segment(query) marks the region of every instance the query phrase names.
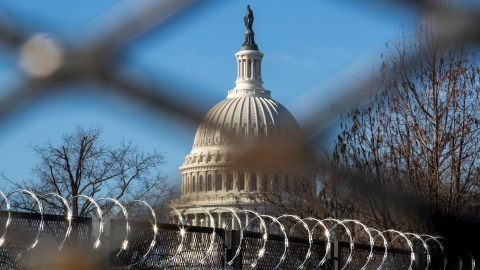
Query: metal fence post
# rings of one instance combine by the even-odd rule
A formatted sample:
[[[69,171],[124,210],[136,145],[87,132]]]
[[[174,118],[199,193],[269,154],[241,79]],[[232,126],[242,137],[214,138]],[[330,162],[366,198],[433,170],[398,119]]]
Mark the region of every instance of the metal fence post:
[[[227,262],[231,260],[235,255],[235,253],[238,248],[240,244],[240,232],[237,230],[233,230],[229,231],[225,231],[225,240],[226,250],[227,248],[226,254]],[[235,259],[231,266],[234,269],[242,269],[242,264],[243,248]]]
[[[413,265],[413,269],[425,269],[425,268],[427,265],[427,254],[422,252],[423,253],[415,253],[415,260]]]
[[[330,251],[327,257],[328,258],[327,262],[327,267],[326,269],[338,270],[340,269],[339,264],[340,264],[339,251],[339,243],[336,239],[335,241],[331,242],[331,246]]]
[[[338,240],[335,240],[334,243],[334,261],[334,268],[335,270],[339,270],[340,268],[340,251],[339,253],[340,248]]]
[[[88,229],[87,236],[88,236],[87,239],[88,247],[92,247],[93,245],[93,222],[92,218],[86,218],[85,222]]]
[[[107,231],[104,231],[104,237],[107,250],[107,254],[104,255],[106,256],[110,256],[110,254],[108,254],[108,251],[110,251],[112,247],[116,247],[116,243],[115,243],[117,238],[115,234],[113,233],[115,228],[116,225],[117,227],[116,220],[114,219],[107,219],[104,228]]]

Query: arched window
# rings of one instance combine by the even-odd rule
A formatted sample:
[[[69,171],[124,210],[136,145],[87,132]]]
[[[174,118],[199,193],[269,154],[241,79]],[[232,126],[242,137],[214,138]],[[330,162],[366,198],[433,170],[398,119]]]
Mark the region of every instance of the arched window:
[[[262,189],[264,190],[268,190],[269,184],[269,182],[268,175],[264,174],[262,177],[262,183],[261,181]]]
[[[222,183],[223,181],[222,176],[221,174],[217,174],[216,185],[217,189],[216,187],[217,190],[222,190]]]
[[[190,193],[191,191],[191,185],[190,178],[191,177],[187,176],[187,193]]]
[[[199,186],[198,190],[201,191],[203,191],[203,175],[200,175],[199,178]]]
[[[245,190],[245,176],[243,173],[239,175],[239,179],[238,188],[240,190]]]
[[[242,127],[241,135],[246,135],[246,127],[244,127],[246,126]]]
[[[212,191],[213,189],[212,177],[213,176],[209,175],[207,177],[207,191]]]
[[[257,190],[257,178],[256,174],[251,174],[250,179],[250,190]]]
[[[285,177],[285,191],[290,191],[290,184],[289,177],[287,174]]]
[[[279,184],[280,186],[279,181],[279,176],[277,173],[274,177],[274,179],[273,188],[276,190],[280,189],[279,188]]]
[[[226,187],[227,191],[232,190],[233,190],[233,174],[228,174],[227,179],[227,183]]]
[[[196,180],[194,175],[192,178],[192,191],[195,192],[196,192]]]

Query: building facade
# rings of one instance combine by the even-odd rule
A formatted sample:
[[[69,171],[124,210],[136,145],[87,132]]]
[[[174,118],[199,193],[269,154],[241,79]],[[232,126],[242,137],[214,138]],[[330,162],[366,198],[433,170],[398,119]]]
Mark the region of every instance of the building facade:
[[[286,166],[269,166],[272,164],[256,164],[260,166],[247,166],[238,163],[238,156],[244,146],[277,139],[285,141],[301,136],[301,130],[296,120],[287,109],[271,97],[271,92],[263,87],[262,74],[262,62],[263,56],[254,40],[254,33],[252,29],[253,19],[253,13],[249,7],[244,21],[247,28],[245,35],[245,41],[242,45],[240,51],[235,54],[237,61],[237,76],[235,89],[228,91],[227,98],[216,105],[206,114],[198,128],[194,139],[192,151],[185,157],[185,161],[180,168],[182,178],[181,197],[173,201],[172,205],[180,211],[184,212],[184,216],[192,225],[205,226],[206,212],[197,206],[210,210],[220,207],[236,207],[240,205],[246,209],[253,208],[258,209],[258,205],[247,196],[260,190],[289,190],[293,184],[292,170]],[[217,227],[222,227],[226,220],[231,219],[231,212],[219,209],[213,213]]]

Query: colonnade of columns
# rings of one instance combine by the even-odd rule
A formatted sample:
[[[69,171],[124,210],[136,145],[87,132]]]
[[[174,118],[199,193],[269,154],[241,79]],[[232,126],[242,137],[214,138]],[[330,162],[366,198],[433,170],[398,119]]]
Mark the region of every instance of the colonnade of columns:
[[[254,173],[244,172],[218,171],[212,170],[214,171],[204,171],[184,173],[182,175],[182,195],[201,193],[221,192],[238,191],[253,191],[261,189],[280,189],[289,190],[291,186],[290,179],[288,175]]]
[[[252,80],[254,79],[261,80],[261,59],[238,59],[238,69],[237,76],[238,80]]]

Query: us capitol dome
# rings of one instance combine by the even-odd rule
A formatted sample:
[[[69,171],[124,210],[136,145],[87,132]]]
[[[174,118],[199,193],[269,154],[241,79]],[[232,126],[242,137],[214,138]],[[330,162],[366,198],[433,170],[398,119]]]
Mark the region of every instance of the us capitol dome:
[[[228,92],[227,98],[216,105],[206,114],[198,128],[194,139],[192,151],[185,157],[185,161],[179,169],[182,177],[181,197],[173,201],[172,205],[184,214],[185,218],[192,225],[202,226],[207,214],[197,207],[200,206],[209,211],[218,207],[238,207],[240,202],[245,209],[253,208],[253,201],[249,200],[245,195],[253,193],[261,189],[287,190],[291,188],[293,178],[290,170],[278,166],[270,167],[266,164],[262,166],[246,167],[240,166],[236,161],[236,154],[243,144],[251,142],[261,142],[280,138],[286,141],[301,136],[301,130],[296,120],[287,109],[271,97],[271,92],[263,87],[261,63],[263,56],[254,40],[254,33],[252,29],[253,19],[253,13],[249,7],[244,21],[247,28],[245,34],[245,41],[239,51],[235,55],[238,67],[236,83],[236,87]],[[222,227],[226,220],[232,216],[230,212],[220,209],[214,211],[215,225]]]

